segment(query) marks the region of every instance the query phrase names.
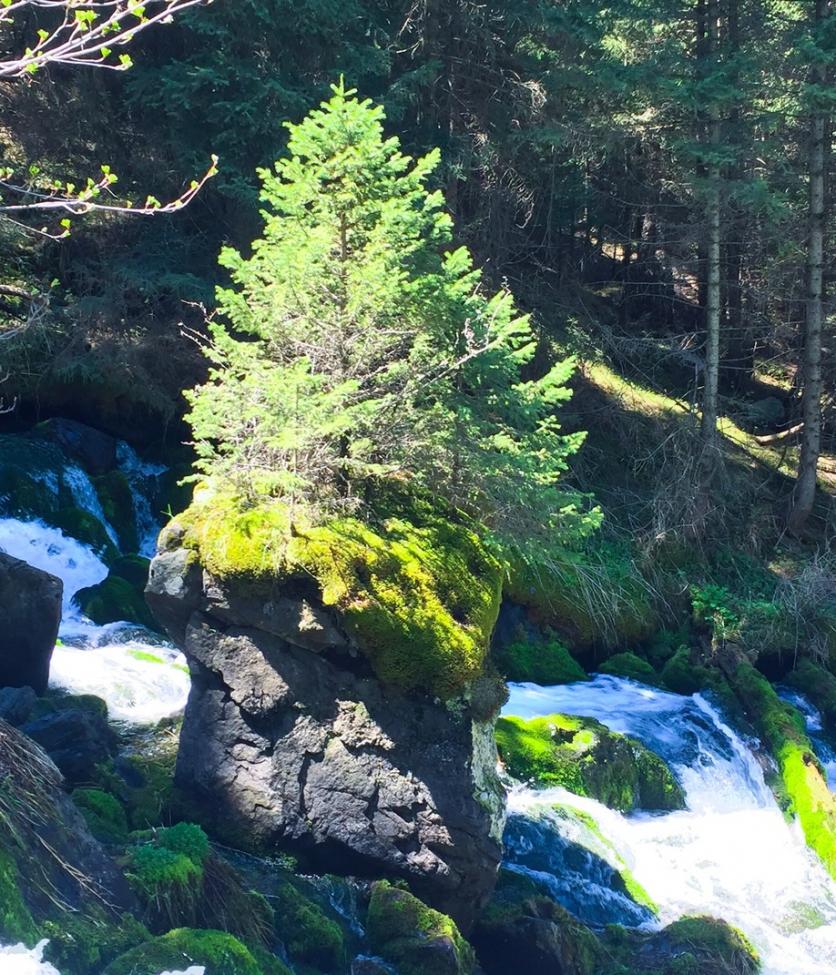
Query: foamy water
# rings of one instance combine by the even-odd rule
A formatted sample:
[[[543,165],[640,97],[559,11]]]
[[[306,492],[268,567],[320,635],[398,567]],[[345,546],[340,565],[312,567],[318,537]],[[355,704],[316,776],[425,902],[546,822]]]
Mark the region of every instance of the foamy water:
[[[44,940],[30,950],[23,943],[12,946],[0,946],[0,970],[3,975],[61,975],[58,969],[48,962],[43,960],[43,954],[49,942]],[[205,968],[201,966],[192,966],[184,970],[162,972],[160,975],[205,975]]]
[[[629,923],[657,926],[687,914],[706,914],[721,918],[741,929],[760,950],[765,975],[833,975],[836,970],[836,885],[816,856],[806,846],[799,826],[784,821],[751,747],[724,722],[715,707],[698,695],[686,698],[614,677],[600,676],[587,683],[549,687],[515,684],[503,713],[525,717],[562,713],[594,717],[614,730],[635,736],[668,760],[685,790],[688,809],[678,812],[624,816],[595,801],[557,789],[537,790],[519,784],[509,796],[509,865],[533,876],[571,909],[592,921],[596,909]],[[639,917],[627,896],[602,886],[601,856],[589,853],[554,807],[569,806],[588,817],[660,909],[657,920]],[[570,885],[562,874],[568,861],[578,873]],[[548,863],[564,865],[552,875]]]

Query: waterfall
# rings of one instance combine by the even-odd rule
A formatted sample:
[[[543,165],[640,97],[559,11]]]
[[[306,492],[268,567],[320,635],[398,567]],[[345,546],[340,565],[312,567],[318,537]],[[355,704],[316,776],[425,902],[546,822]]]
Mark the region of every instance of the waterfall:
[[[717,709],[701,695],[683,697],[610,676],[599,676],[587,683],[549,687],[527,684],[513,685],[504,713],[528,718],[556,712],[594,717],[614,730],[634,736],[668,761],[686,792],[687,808],[677,813],[623,815],[587,798],[575,796],[562,789],[535,789],[520,784],[511,789],[506,844],[509,867],[527,874],[565,906],[593,925],[612,921],[646,927],[661,926],[689,913],[718,916],[743,931],[760,951],[765,975],[832,975],[836,968],[836,884],[805,843],[798,824],[785,821],[765,781],[754,747],[725,723]],[[658,908],[657,918],[642,910],[615,880],[622,866]],[[604,840],[596,849],[578,824]]]
[[[73,596],[81,589],[101,582],[108,574],[107,567],[90,547],[41,522],[8,518],[0,520],[0,549],[62,579],[64,586],[62,623],[59,632],[60,641],[53,653],[50,671],[50,684],[73,693],[93,693],[107,701],[111,717],[128,722],[152,723],[184,708],[189,688],[188,670],[183,656],[164,639],[140,626],[125,622],[97,626],[83,616],[73,602]]]
[[[117,460],[119,468],[127,479],[132,491],[136,532],[138,543],[138,554],[151,559],[155,552],[157,537],[161,528],[160,517],[155,513],[152,500],[158,495],[159,478],[167,469],[164,465],[142,461],[133,449],[124,441],[119,441],[117,445]]]

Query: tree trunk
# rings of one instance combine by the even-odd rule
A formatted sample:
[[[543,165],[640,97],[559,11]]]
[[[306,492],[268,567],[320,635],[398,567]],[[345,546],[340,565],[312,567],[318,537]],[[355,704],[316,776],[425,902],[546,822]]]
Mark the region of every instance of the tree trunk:
[[[803,367],[804,384],[802,402],[803,432],[797,478],[793,493],[789,522],[790,529],[795,532],[801,531],[812,512],[815,498],[818,462],[821,448],[822,336],[824,317],[824,242],[826,226],[826,175],[829,158],[829,127],[826,112],[817,93],[813,92],[809,157],[809,217],[807,271],[807,294]],[[818,40],[824,20],[833,14],[831,0],[815,0],[814,26]],[[824,59],[818,58],[811,70],[811,82],[817,86],[827,86],[828,72]]]
[[[707,234],[706,249],[705,360],[705,366],[701,432],[705,443],[713,443],[716,437],[718,410],[718,389],[720,354],[721,308],[721,228],[720,167],[716,157],[720,142],[720,121],[718,105],[711,104],[708,115],[708,143],[711,156],[708,163],[708,187],[706,203]],[[717,0],[709,0],[707,8],[710,58],[715,61],[719,46],[719,23]]]

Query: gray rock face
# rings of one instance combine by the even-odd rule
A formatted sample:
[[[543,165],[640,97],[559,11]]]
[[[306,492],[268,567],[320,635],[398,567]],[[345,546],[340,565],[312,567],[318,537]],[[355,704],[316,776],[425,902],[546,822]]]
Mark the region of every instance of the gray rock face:
[[[445,704],[383,686],[348,642],[337,620],[314,596],[291,588],[259,598],[229,592],[176,549],[162,553],[153,561],[147,596],[150,607],[188,656],[192,679],[177,765],[177,783],[200,800],[218,826],[267,850],[278,847],[296,854],[310,869],[364,876],[405,877],[418,895],[467,926],[492,891],[500,857],[505,798],[495,772],[496,755],[490,722],[477,722],[465,701]]]
[[[40,695],[47,687],[51,657],[61,620],[63,585],[61,580],[22,561],[0,552],[0,686],[31,687]]]
[[[87,470],[94,474],[104,474],[116,465],[116,452],[117,444],[115,438],[101,431],[74,420],[60,417],[54,417],[45,421],[38,428],[42,435],[58,443],[68,455],[80,461]]]

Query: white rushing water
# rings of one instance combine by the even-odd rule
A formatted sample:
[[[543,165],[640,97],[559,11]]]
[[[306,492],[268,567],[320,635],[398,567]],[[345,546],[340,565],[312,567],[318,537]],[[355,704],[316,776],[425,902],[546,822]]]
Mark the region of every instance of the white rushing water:
[[[43,940],[34,949],[28,949],[22,944],[6,946],[0,945],[0,972],[4,975],[62,975],[52,964],[43,960],[43,954],[48,942]],[[184,971],[170,972],[163,972],[159,975],[205,975],[205,968],[201,966],[192,966]]]
[[[49,684],[76,693],[93,693],[104,699],[113,718],[129,722],[150,723],[177,712],[185,705],[189,687],[188,671],[183,656],[157,634],[131,623],[118,623],[96,626],[83,616],[72,600],[80,589],[97,584],[107,577],[107,567],[88,546],[41,522],[7,518],[0,520],[0,549],[62,579],[64,586],[62,625],[59,632],[60,642],[53,653]]]
[[[805,844],[798,824],[787,824],[764,780],[763,773],[750,745],[725,724],[717,710],[699,695],[683,697],[610,676],[599,676],[590,682],[552,687],[524,684],[514,685],[503,713],[528,718],[557,712],[594,717],[612,729],[639,739],[670,762],[686,793],[687,810],[672,813],[621,815],[592,800],[575,796],[562,789],[535,790],[520,784],[510,794],[506,847],[510,867],[527,873],[583,919],[594,924],[613,919],[627,924],[662,925],[689,913],[718,916],[742,930],[760,951],[765,975],[834,975],[836,971],[836,884]],[[611,884],[612,865],[625,865],[660,910],[656,921]],[[597,851],[582,835],[584,820],[604,843]]]
[[[150,498],[157,494],[157,481],[167,469],[164,465],[142,460],[126,442],[119,441],[117,447],[117,460],[119,468],[124,474],[132,490],[135,523],[139,554],[150,559],[155,554],[156,542],[161,526],[159,516],[155,513]]]

